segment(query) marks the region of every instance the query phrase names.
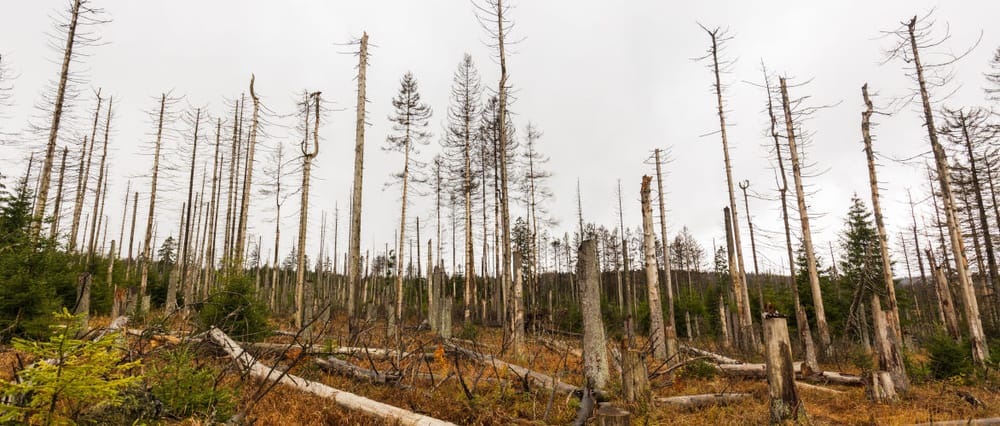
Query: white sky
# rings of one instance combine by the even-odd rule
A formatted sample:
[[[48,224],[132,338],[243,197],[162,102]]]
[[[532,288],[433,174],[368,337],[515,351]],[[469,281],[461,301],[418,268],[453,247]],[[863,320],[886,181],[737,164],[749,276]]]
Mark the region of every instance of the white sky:
[[[719,136],[706,134],[718,129],[709,71],[690,59],[702,55],[710,40],[697,24],[728,27],[734,37],[728,51],[738,61],[728,77],[729,131],[735,179],[750,179],[753,191],[774,197],[774,177],[768,156],[763,91],[744,81],[760,82],[760,60],[777,73],[814,81],[791,96],[811,95],[814,104],[840,104],[819,113],[806,127],[816,134],[806,156],[827,172],[806,182],[819,191],[809,199],[818,249],[828,260],[827,243],[837,237],[853,191],[868,200],[868,180],[860,139],[861,85],[867,81],[883,103],[909,89],[899,62],[879,65],[889,40],[879,38],[880,32],[935,7],[938,23],[950,23],[953,38],[946,46],[960,51],[984,32],[980,46],[956,66],[956,81],[962,85],[947,104],[955,106],[983,105],[983,73],[1000,39],[995,27],[1000,1],[962,2],[906,1],[857,2],[677,2],[519,1],[511,14],[520,39],[508,64],[518,100],[513,107],[520,136],[529,119],[545,132],[539,149],[548,156],[555,199],[549,207],[562,222],[558,232],[574,229],[576,179],[581,179],[585,220],[612,226],[617,223],[614,190],[619,177],[626,191],[626,226],[640,224],[638,193],[640,176],[653,170],[643,162],[655,146],[672,149],[667,179],[670,234],[687,225],[709,251],[713,238],[722,239],[721,209],[727,202]],[[369,127],[367,132],[363,246],[390,244],[398,221],[398,190],[382,188],[402,160],[380,149],[390,126],[386,118],[401,75],[408,70],[416,74],[424,100],[434,109],[432,145],[423,151],[428,160],[442,131],[453,72],[465,51],[473,55],[486,87],[495,87],[498,71],[469,2],[465,0],[329,2],[307,1],[200,1],[142,2],[96,1],[114,20],[98,29],[107,45],[92,48],[74,70],[86,70],[85,96],[77,107],[78,125],[60,130],[60,145],[78,140],[92,108],[92,88],[115,97],[109,197],[106,209],[116,236],[128,177],[133,177],[133,187],[147,192],[151,159],[142,154],[152,128],[144,112],[155,107],[154,97],[167,90],[186,98],[179,106],[202,106],[226,120],[231,114],[227,101],[246,91],[251,72],[267,108],[290,114],[298,92],[320,90],[332,110],[325,118],[311,201],[309,252],[317,250],[320,212],[341,204],[341,250],[347,234],[346,216],[353,168],[355,60],[341,44],[368,31],[374,48],[368,75]],[[38,1],[8,3],[0,16],[0,54],[14,79],[11,104],[0,109],[0,134],[23,131],[49,80],[56,78],[61,54],[46,48],[53,13],[67,1]],[[925,180],[923,170],[883,160],[883,204],[892,236],[909,223],[905,189],[913,188],[915,198],[925,199]],[[891,117],[880,117],[875,148],[887,157],[906,158],[928,150],[916,108],[910,107]],[[752,199],[750,209],[762,236],[762,269],[783,269],[778,202]],[[0,146],[0,174],[21,176],[27,154],[23,144],[9,141]],[[263,235],[265,255],[272,239],[269,203],[257,195],[252,202],[251,235]],[[164,193],[158,204],[159,241],[173,227],[185,193]],[[287,202],[282,247],[289,248],[295,236],[297,197]],[[416,210],[426,224],[432,220],[428,202],[419,201]],[[259,161],[254,175],[261,176],[263,161]]]

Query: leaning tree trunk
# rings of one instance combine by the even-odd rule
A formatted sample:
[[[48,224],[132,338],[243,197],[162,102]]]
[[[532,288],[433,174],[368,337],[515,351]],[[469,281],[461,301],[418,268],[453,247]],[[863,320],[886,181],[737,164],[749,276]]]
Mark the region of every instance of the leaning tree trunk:
[[[39,234],[44,215],[54,160],[59,128],[61,120],[66,89],[69,78],[69,69],[71,60],[73,56],[73,50],[76,34],[76,30],[82,2],[81,0],[74,0],[70,12],[70,21],[67,31],[67,37],[56,96],[54,100],[54,107],[43,166],[40,177],[40,181],[35,203],[31,231],[32,239],[36,239]]]
[[[719,65],[717,32],[709,32],[712,39],[711,53],[714,81],[713,85],[717,100],[717,109],[720,125],[720,133],[724,157],[724,163],[728,189],[729,201],[732,216],[733,232],[737,269],[731,269],[730,273],[737,307],[737,320],[739,332],[738,339],[739,345],[745,349],[757,348],[757,337],[752,328],[752,316],[750,311],[749,298],[740,236],[740,232],[729,152],[727,133]]]
[[[368,54],[368,36],[365,31],[360,41],[359,60],[357,82],[358,82],[356,112],[355,155],[351,211],[351,221],[349,229],[348,280],[348,309],[349,317],[353,319],[357,313],[357,306],[360,300],[361,284],[360,270],[361,266],[360,249],[361,217],[363,181],[364,146],[366,87],[365,83]]]
[[[826,317],[816,264],[816,260],[812,238],[808,212],[802,180],[801,168],[798,155],[798,148],[796,144],[795,129],[787,89],[786,81],[783,77],[779,80],[786,126],[786,135],[789,149],[802,232],[802,239],[805,251],[809,278],[817,326],[824,352],[831,351],[831,339]]]
[[[650,331],[650,340],[652,344],[654,358],[660,360],[667,360],[667,354],[663,318],[662,305],[660,299],[657,267],[650,195],[650,184],[652,177],[643,175],[640,192],[641,198],[644,238],[644,250],[646,281],[651,320]]]
[[[154,152],[154,159],[151,180],[150,199],[143,248],[139,295],[138,312],[143,313],[147,307],[142,302],[146,294],[148,282],[148,275],[151,251],[153,224],[155,211],[155,207],[160,150],[162,140],[163,120],[165,105],[165,95],[161,95],[160,109],[158,117],[157,135]]]
[[[310,95],[314,100],[314,118],[313,141],[313,150],[308,150],[308,98],[306,104],[307,133],[301,145],[301,150],[303,158],[303,172],[297,248],[297,265],[295,299],[295,327],[300,330],[305,323],[305,306],[304,295],[306,266],[305,261],[305,250],[310,178],[312,161],[318,153],[318,135],[320,100],[320,92],[315,92]],[[251,88],[251,95],[256,106],[258,101]]]
[[[59,175],[57,186],[56,198],[53,213],[53,220],[50,229],[50,234],[49,238],[54,241],[58,235],[59,221],[61,213],[61,208],[63,192],[63,186],[65,174],[66,159],[68,152],[68,148],[64,147],[61,159]]]
[[[871,116],[874,112],[873,105],[869,97],[866,83],[862,88],[863,98],[867,109],[862,113],[862,123],[861,127],[868,168],[873,212],[879,237],[879,248],[880,252],[883,283],[886,289],[886,297],[888,304],[888,308],[891,314],[887,320],[896,337],[901,341],[902,337],[894,282],[888,248],[888,243],[883,216],[881,210],[877,176],[875,166],[874,152],[872,146],[872,138],[870,132],[870,123]],[[901,371],[904,381],[906,376],[905,369]],[[902,383],[896,383],[901,387],[906,388]]]
[[[908,24],[908,28],[912,58],[919,86],[925,122],[934,156],[944,210],[959,282],[959,286],[963,299],[969,331],[969,338],[974,362],[981,367],[989,357],[989,350],[984,334],[976,296],[969,273],[960,226],[958,222],[951,185],[951,178],[946,154],[938,139],[932,109],[920,59],[915,33],[916,16]]]

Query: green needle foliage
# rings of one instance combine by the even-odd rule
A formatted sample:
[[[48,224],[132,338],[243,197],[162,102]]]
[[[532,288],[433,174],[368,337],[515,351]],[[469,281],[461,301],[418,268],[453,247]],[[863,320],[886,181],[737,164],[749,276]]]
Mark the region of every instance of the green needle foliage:
[[[12,343],[16,350],[30,354],[37,361],[18,373],[20,381],[0,384],[0,395],[4,400],[15,401],[20,404],[0,404],[0,422],[9,423],[53,425],[72,424],[88,411],[96,411],[119,405],[123,402],[122,391],[141,380],[141,376],[129,374],[129,370],[140,366],[140,361],[122,362],[122,353],[116,347],[117,334],[112,333],[93,341],[75,339],[80,330],[80,319],[65,310],[55,315],[56,325],[52,326],[53,331],[48,341],[29,341],[15,338]]]

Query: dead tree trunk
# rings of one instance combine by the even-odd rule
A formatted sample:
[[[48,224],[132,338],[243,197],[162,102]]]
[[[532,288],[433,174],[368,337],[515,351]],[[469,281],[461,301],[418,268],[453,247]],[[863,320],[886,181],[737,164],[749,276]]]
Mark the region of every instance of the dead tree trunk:
[[[961,232],[955,208],[955,199],[952,193],[950,172],[946,154],[941,144],[939,143],[926,81],[924,77],[915,33],[917,17],[914,17],[908,24],[908,31],[913,64],[916,72],[923,108],[924,118],[934,156],[946,221],[949,232],[957,273],[969,330],[969,337],[974,362],[981,367],[989,357],[989,349],[986,342],[981,321],[977,299],[969,274]]]
[[[147,292],[148,274],[151,251],[154,214],[155,214],[155,207],[160,150],[162,139],[163,122],[165,105],[166,98],[164,93],[161,97],[160,108],[158,116],[157,134],[154,152],[154,158],[151,179],[150,199],[143,248],[140,284],[138,303],[140,313],[144,312],[146,308],[142,302]]]
[[[89,175],[94,146],[101,107],[102,99],[100,95],[101,91],[99,88],[96,95],[98,102],[95,109],[91,135],[89,139],[90,143],[88,149],[88,138],[85,136],[81,150],[81,156],[79,166],[80,174],[78,177],[68,248],[70,252],[75,252],[76,249],[80,222],[80,218],[89,181]]]
[[[665,331],[666,355],[667,359],[673,358],[678,353],[677,332],[673,294],[674,294],[672,282],[671,266],[669,252],[669,240],[667,234],[665,208],[665,193],[663,189],[663,181],[661,167],[660,149],[655,149],[655,157],[658,189],[661,239],[663,250],[664,275],[667,307],[667,318],[665,326]]]
[[[61,158],[59,176],[57,186],[56,198],[54,208],[53,210],[52,223],[50,227],[50,234],[49,238],[54,241],[58,235],[59,221],[61,213],[61,208],[63,193],[63,186],[65,174],[66,159],[68,152],[68,148],[64,147]]]
[[[899,339],[894,333],[889,315],[893,315],[890,310],[883,310],[878,295],[873,293],[871,297],[871,305],[876,347],[878,358],[878,372],[889,372],[889,380],[883,380],[879,376],[880,387],[886,390],[888,395],[895,396],[896,390],[903,391],[908,389],[909,381],[905,371]],[[876,402],[883,402],[877,399]]]
[[[583,321],[583,352],[584,374],[590,386],[597,389],[605,389],[609,379],[609,368],[604,327],[601,311],[600,298],[600,274],[597,255],[597,244],[595,239],[585,239],[581,244],[578,250],[577,271],[581,285],[581,310]],[[648,195],[648,181],[644,193]],[[655,257],[654,259],[654,274],[655,272]]]
[[[236,264],[241,269],[244,262],[244,253],[246,245],[246,233],[253,173],[255,148],[258,131],[259,120],[260,102],[254,91],[254,83],[255,77],[252,73],[250,85],[250,91],[253,104],[253,112],[250,132],[248,142],[246,163],[243,184],[239,219],[236,243]]]
[[[795,383],[795,378],[786,317],[769,317],[764,318],[764,327],[766,370],[770,401],[770,424],[783,424],[788,421],[797,422],[807,422],[806,412],[799,398]]]
[[[888,240],[880,204],[877,173],[876,175],[874,152],[872,145],[872,138],[870,133],[871,117],[874,112],[873,105],[869,97],[867,83],[861,88],[866,109],[862,114],[862,123],[861,127],[868,168],[873,212],[879,237],[879,248],[880,252],[883,283],[886,289],[886,297],[891,314],[888,319],[893,332],[897,338],[902,339],[894,282],[888,248]],[[898,373],[902,375],[902,380],[906,380],[905,370],[900,363]],[[905,389],[905,385],[897,383],[901,386]]]
[[[799,150],[796,144],[795,130],[785,77],[779,79],[786,127],[786,135],[789,151],[801,225],[803,245],[805,250],[809,278],[818,331],[824,352],[831,351],[831,339],[823,302],[810,226],[810,220],[805,199],[799,155]]]
[[[31,230],[32,240],[37,239],[40,231],[45,211],[55,153],[56,144],[61,120],[66,89],[69,78],[69,68],[73,53],[74,44],[76,40],[76,32],[78,20],[81,10],[82,0],[74,0],[70,12],[70,20],[67,30],[67,38],[63,54],[63,58],[56,96],[54,100],[54,107],[42,171],[39,177],[40,181],[35,203]]]
[[[648,176],[643,176],[640,190],[643,222],[645,269],[647,290],[651,321],[650,332],[650,340],[653,346],[653,354],[655,359],[666,360],[667,356],[663,318],[662,305],[660,299],[657,267],[650,195],[650,183],[652,178]]]
[[[361,267],[360,248],[361,218],[363,179],[363,169],[366,99],[366,71],[368,55],[368,36],[365,31],[360,41],[359,60],[357,82],[358,82],[356,112],[355,147],[355,158],[353,180],[351,212],[351,220],[349,230],[348,269],[348,309],[349,317],[353,319],[358,312],[358,306],[360,301],[361,285],[360,271]]]
[[[523,287],[522,260],[522,254],[518,251],[513,252],[514,277],[511,297],[512,301],[512,319],[511,323],[512,331],[512,347],[514,354],[517,359],[522,359],[525,354],[525,317]],[[585,331],[587,324],[587,314],[586,305],[584,304],[583,313]],[[600,300],[598,294],[597,301],[597,314],[599,320],[600,318]],[[595,292],[598,291],[599,281],[595,286]],[[596,247],[595,249],[595,263],[596,261]],[[602,337],[603,335],[603,325],[602,327]],[[603,343],[603,336],[601,340]]]
[[[183,305],[184,311],[188,310],[189,305],[193,304],[193,293],[192,288],[193,284],[189,278],[188,269],[192,256],[190,252],[191,248],[192,216],[195,206],[192,202],[194,180],[195,178],[195,167],[197,152],[201,110],[198,108],[196,112],[192,151],[190,165],[188,193],[187,196],[187,207],[184,220],[185,225],[182,229],[182,243],[179,253],[181,253],[177,261],[181,263],[181,290],[184,298]]]
[[[730,271],[734,292],[734,298],[738,308],[737,317],[739,335],[737,339],[741,348],[745,349],[756,350],[758,340],[752,329],[752,316],[750,311],[749,300],[740,234],[737,206],[734,189],[728,142],[720,73],[718,29],[712,31],[705,29],[710,35],[712,43],[709,53],[712,59],[712,68],[714,76],[713,86],[717,102],[717,112],[720,124],[720,133],[724,157],[724,162],[733,227],[733,235],[737,268]]]
[[[98,213],[101,205],[101,189],[104,185],[104,180],[106,168],[105,167],[107,155],[107,148],[110,130],[110,126],[113,98],[109,98],[106,121],[102,153],[97,185],[95,188],[95,196],[90,234],[87,247],[87,258],[89,263],[96,249],[97,223],[101,214]]]
[[[315,92],[309,95],[314,105],[313,150],[308,149],[309,141],[308,127],[310,99],[305,99],[305,106],[306,134],[300,146],[303,162],[303,171],[297,247],[297,261],[295,303],[295,327],[300,330],[305,323],[305,307],[304,294],[306,266],[305,261],[305,252],[307,217],[309,198],[310,177],[312,162],[318,153],[318,135],[320,104],[320,92]],[[255,105],[255,123],[258,99],[254,93],[251,83],[251,92]]]
[[[930,268],[935,279],[935,290],[937,297],[940,312],[942,316],[942,320],[949,335],[958,342],[962,338],[957,315],[947,280],[943,268],[936,264],[932,251],[928,248],[926,252]]]

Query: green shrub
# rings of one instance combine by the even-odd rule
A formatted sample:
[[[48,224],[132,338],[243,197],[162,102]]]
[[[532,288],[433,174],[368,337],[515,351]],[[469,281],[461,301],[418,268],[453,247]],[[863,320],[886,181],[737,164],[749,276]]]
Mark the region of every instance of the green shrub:
[[[463,326],[460,332],[458,333],[458,337],[462,339],[475,341],[478,335],[478,328],[470,321],[466,321]]]
[[[681,368],[678,373],[678,377],[689,379],[700,379],[709,380],[714,378],[717,374],[717,370],[715,366],[702,360],[698,360],[687,365]]]
[[[222,289],[215,292],[203,303],[199,312],[200,318],[205,327],[214,326],[222,330],[235,339],[246,341],[260,341],[269,335],[271,330],[267,322],[268,316],[268,308],[256,298],[253,283],[249,277],[241,276],[223,278]]]
[[[16,350],[28,353],[38,360],[52,360],[48,362],[39,361],[19,372],[20,382],[0,382],[0,398],[10,398],[20,403],[14,404],[0,404],[0,423],[43,424],[71,424],[88,413],[120,405],[123,401],[122,392],[131,385],[141,380],[141,376],[130,375],[129,371],[140,365],[140,361],[122,362],[122,353],[116,349],[118,335],[111,333],[97,340],[80,340],[73,338],[80,330],[80,318],[63,309],[62,313],[55,314],[56,324],[48,341],[30,341],[14,338],[13,345]]]
[[[937,379],[948,379],[969,377],[973,371],[971,348],[965,340],[957,342],[946,334],[938,333],[928,338],[927,347],[930,359],[929,367],[931,375]]]
[[[199,414],[215,420],[231,417],[234,407],[234,399],[231,391],[223,387],[216,387],[216,373],[211,367],[195,365],[196,356],[188,347],[183,346],[166,353],[166,365],[152,370],[151,392],[163,405],[167,413],[178,418],[184,418]]]

